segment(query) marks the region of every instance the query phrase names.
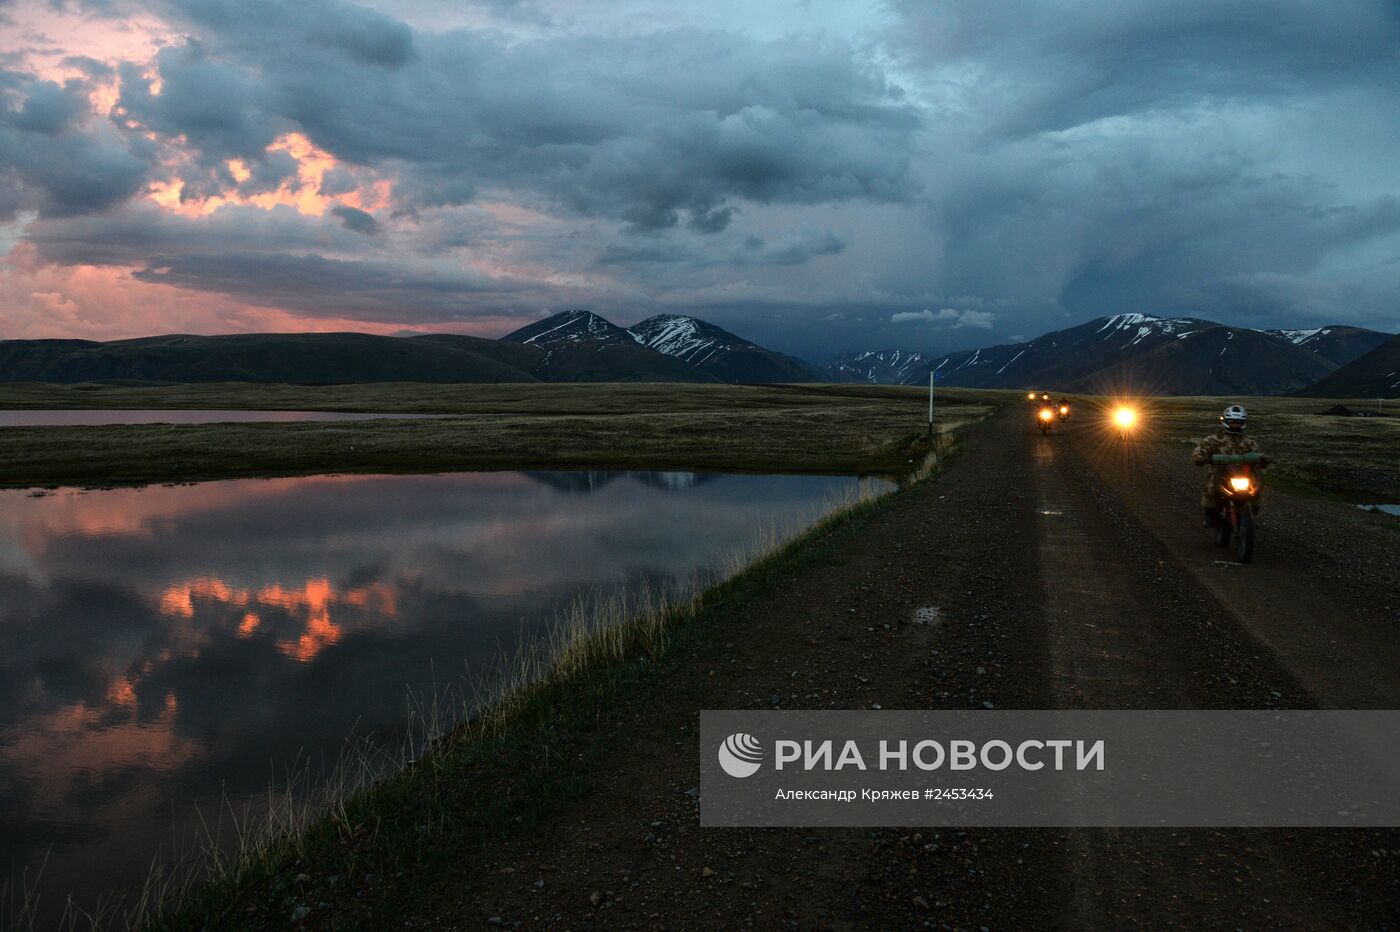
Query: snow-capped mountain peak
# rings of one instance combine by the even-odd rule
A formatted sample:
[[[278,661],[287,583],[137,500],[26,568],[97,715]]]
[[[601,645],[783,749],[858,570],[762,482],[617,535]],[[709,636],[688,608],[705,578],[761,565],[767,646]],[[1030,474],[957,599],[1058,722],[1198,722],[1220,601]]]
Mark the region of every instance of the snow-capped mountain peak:
[[[765,349],[718,326],[690,316],[662,313],[629,327],[627,333],[640,344],[650,349],[690,364],[728,382],[747,383],[803,382],[815,379],[815,371],[799,360]]]
[[[1130,346],[1156,335],[1171,335],[1181,339],[1189,336],[1199,330],[1205,322],[1189,318],[1163,318],[1137,313],[1125,313],[1107,317],[1098,329],[1098,333],[1104,334],[1103,339],[1109,339],[1125,332],[1131,333],[1131,338],[1123,345]]]
[[[1288,340],[1296,345],[1305,345],[1317,338],[1331,333],[1331,328],[1313,328],[1311,329],[1296,329],[1266,330],[1262,332],[1276,334]]]
[[[877,384],[903,384],[917,372],[927,370],[931,361],[925,354],[915,351],[888,349],[879,351],[855,351],[841,354],[826,363],[824,367],[829,374],[842,381],[856,381]]]
[[[717,354],[740,348],[749,349],[755,348],[752,344],[715,326],[689,316],[665,314],[647,318],[626,331],[639,343],[665,354],[699,365],[715,358]]]
[[[629,334],[599,315],[585,310],[572,310],[558,314],[522,328],[509,335],[505,339],[525,344],[546,347],[560,343],[590,341],[610,343],[627,341]]]

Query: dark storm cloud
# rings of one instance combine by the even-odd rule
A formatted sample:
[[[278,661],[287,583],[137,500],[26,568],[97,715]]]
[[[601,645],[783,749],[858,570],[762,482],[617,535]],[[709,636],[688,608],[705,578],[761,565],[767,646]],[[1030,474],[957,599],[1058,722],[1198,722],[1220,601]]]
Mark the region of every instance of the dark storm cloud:
[[[498,309],[499,295],[519,288],[511,282],[494,280],[458,269],[447,271],[412,269],[400,264],[380,261],[330,259],[317,254],[285,255],[224,251],[216,254],[193,254],[154,257],[132,275],[138,280],[221,293],[255,304],[298,311],[308,315],[375,321],[385,319],[385,308],[393,308],[393,319],[406,323],[438,323],[462,316],[467,309]]]
[[[1400,8],[1391,3],[1336,4],[1242,0],[1184,6],[1159,0],[1031,5],[964,1],[942,4],[896,3],[900,19],[888,43],[927,95],[940,178],[931,182],[926,225],[941,245],[937,275],[923,282],[946,292],[971,293],[1011,304],[999,328],[1034,333],[1099,314],[1131,310],[1216,317],[1234,323],[1268,326],[1353,322],[1396,329],[1400,273],[1376,266],[1376,258],[1400,252],[1395,172],[1387,155],[1400,140],[1393,128],[1394,90],[1400,83]]]
[[[66,66],[82,72],[90,79],[109,79],[116,76],[116,69],[111,65],[89,56],[68,56],[62,59],[62,64]]]
[[[133,267],[135,280],[223,294],[257,305],[284,308],[306,315],[379,321],[389,316],[404,323],[433,323],[469,319],[471,312],[508,313],[523,306],[536,309],[545,298],[531,283],[471,271],[456,260],[429,261],[383,251],[382,226],[370,213],[342,204],[322,217],[303,216],[285,205],[266,210],[251,206],[224,205],[205,217],[192,218],[174,215],[147,204],[87,217],[36,221],[27,232],[40,260],[56,264]]]
[[[718,251],[676,238],[629,239],[610,245],[597,258],[597,265],[682,265],[694,268],[753,265],[791,266],[802,265],[816,257],[840,254],[847,246],[841,238],[830,232],[815,234],[792,234],[769,240],[759,236],[746,236]]]
[[[514,190],[581,214],[620,218],[637,229],[656,230],[686,224],[698,232],[718,232],[732,220],[734,202],[811,203],[852,199],[900,200],[914,191],[907,172],[917,120],[895,87],[844,44],[819,39],[767,44],[728,34],[681,32],[618,38],[563,38],[505,43],[497,37],[465,31],[415,35],[394,20],[339,2],[282,3],[193,0],[171,6],[200,38],[197,49],[164,49],[159,58],[162,94],[153,99],[132,74],[131,112],[162,134],[183,134],[211,160],[250,156],[280,124],[301,126],[315,143],[350,164],[397,164],[403,174],[397,193],[411,206],[461,204],[485,185]]]
[[[128,12],[128,5],[121,0],[48,0],[48,4],[54,11],[65,11],[80,12],[97,16],[116,16],[123,15]]]
[[[19,210],[33,210],[44,216],[71,216],[102,210],[127,199],[141,189],[150,172],[151,147],[139,140],[123,140],[110,125],[89,119],[86,83],[72,80],[63,85],[13,72],[0,73],[0,221],[11,220]]]
[[[339,10],[335,16],[328,17],[311,28],[309,35],[310,41],[336,50],[359,62],[391,69],[398,68],[408,63],[413,56],[413,39],[411,31],[407,25],[377,11],[351,7]]]
[[[1127,0],[1110,4],[1085,1],[1031,4],[999,0],[953,0],[935,5],[913,0],[893,0],[900,17],[889,44],[919,65],[944,69],[963,63],[980,69],[982,80],[971,96],[997,109],[981,116],[985,130],[1012,137],[1076,126],[1102,117],[1187,105],[1205,98],[1263,99],[1316,93],[1320,88],[1376,79],[1379,72],[1397,73],[1396,38],[1400,23],[1400,8],[1390,0],[1365,0],[1344,4],[1307,0],[1225,0],[1186,5],[1165,0]]]
[[[15,129],[49,135],[54,135],[73,125],[86,108],[86,96],[67,90],[52,81],[38,81],[31,85],[19,112],[15,115],[11,124]]]
[[[136,121],[149,130],[166,137],[183,136],[192,149],[219,163],[231,159],[260,159],[282,129],[290,127],[267,112],[262,89],[255,75],[246,68],[211,57],[201,42],[194,40],[158,51],[155,62],[161,81],[160,93],[153,92],[152,81],[135,62],[121,65],[121,94],[117,104],[126,117]]]
[[[340,219],[345,228],[354,232],[365,235],[374,235],[380,232],[381,226],[372,214],[354,207],[346,205],[338,205],[331,210],[332,214]]]
[[[226,251],[250,253],[264,251],[280,256],[314,248],[353,251],[361,246],[365,239],[345,229],[338,217],[310,218],[285,205],[266,210],[250,206],[225,205],[207,216],[192,218],[174,215],[148,203],[98,215],[53,221],[40,220],[30,226],[27,236],[43,261],[65,265],[141,266],[153,255],[211,254]]]

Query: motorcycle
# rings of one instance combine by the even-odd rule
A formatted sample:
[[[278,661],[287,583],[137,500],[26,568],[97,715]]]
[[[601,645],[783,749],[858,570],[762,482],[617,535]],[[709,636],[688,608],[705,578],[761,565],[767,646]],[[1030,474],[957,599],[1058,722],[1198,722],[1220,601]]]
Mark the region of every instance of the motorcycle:
[[[1215,543],[1222,548],[1230,546],[1233,537],[1237,559],[1241,563],[1251,562],[1255,544],[1255,502],[1259,494],[1259,475],[1254,467],[1268,465],[1268,459],[1260,453],[1241,454],[1212,454],[1211,459],[1212,464],[1225,466],[1217,490],[1218,513],[1215,528],[1216,532]]]
[[[1039,410],[1038,417],[1038,421],[1041,432],[1044,437],[1050,434],[1054,419],[1054,410],[1050,407],[1043,407]]]
[[[1070,406],[1067,404],[1061,404],[1058,409],[1058,418],[1060,422],[1067,422],[1070,416]]]

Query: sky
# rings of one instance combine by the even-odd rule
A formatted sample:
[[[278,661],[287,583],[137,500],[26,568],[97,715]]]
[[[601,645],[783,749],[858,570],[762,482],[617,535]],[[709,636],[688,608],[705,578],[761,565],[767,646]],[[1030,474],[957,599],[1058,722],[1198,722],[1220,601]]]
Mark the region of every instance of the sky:
[[[584,307],[625,326],[657,313],[695,314],[769,347],[817,360],[847,349],[949,350],[1013,341],[1116,312],[1196,316],[1242,326],[1298,328],[1343,323],[1400,331],[1400,4],[1392,0],[1112,0],[762,0],[0,0],[0,338],[116,339],[155,334],[283,331],[452,332],[496,337],[551,313]]]

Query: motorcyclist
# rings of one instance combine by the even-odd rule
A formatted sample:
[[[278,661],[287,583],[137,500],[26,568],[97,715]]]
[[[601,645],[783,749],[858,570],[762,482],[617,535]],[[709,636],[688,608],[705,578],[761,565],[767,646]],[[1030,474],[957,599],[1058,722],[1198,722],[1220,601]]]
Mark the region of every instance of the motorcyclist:
[[[1061,396],[1057,404],[1057,411],[1060,413],[1061,419],[1067,419],[1071,403],[1070,400],[1067,396]]]
[[[1213,464],[1211,459],[1214,454],[1240,454],[1260,452],[1260,445],[1253,438],[1246,436],[1247,412],[1243,405],[1232,404],[1225,408],[1220,417],[1221,427],[1216,433],[1206,436],[1195,448],[1192,455],[1193,463],[1198,466],[1210,466],[1201,502],[1205,527],[1211,528],[1215,526],[1220,505],[1218,498],[1219,483],[1224,480],[1223,467]],[[1261,500],[1256,492],[1253,509],[1258,512]],[[1268,459],[1263,459],[1259,465],[1268,466]]]

